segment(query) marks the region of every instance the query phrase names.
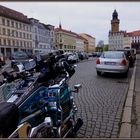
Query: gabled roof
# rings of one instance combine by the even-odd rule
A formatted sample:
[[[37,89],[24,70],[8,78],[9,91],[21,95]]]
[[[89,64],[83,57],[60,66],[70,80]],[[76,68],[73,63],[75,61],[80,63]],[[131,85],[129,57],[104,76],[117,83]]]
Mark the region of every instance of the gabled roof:
[[[140,30],[138,30],[136,31],[126,33],[130,36],[140,36]]]
[[[70,31],[60,28],[55,28],[55,32],[63,32],[68,33],[75,36],[77,39],[85,40],[87,40],[78,34],[74,32]]]
[[[12,19],[20,21],[26,23],[30,23],[30,22],[27,17],[27,16],[24,15],[24,14],[11,9],[3,6],[1,4],[0,7],[0,16],[6,17]]]
[[[81,33],[81,35],[86,35],[87,37],[95,39],[96,38],[90,35],[85,33]]]
[[[55,32],[63,32],[68,33],[75,36],[76,35],[77,37],[77,34],[73,32],[60,28],[55,28]]]

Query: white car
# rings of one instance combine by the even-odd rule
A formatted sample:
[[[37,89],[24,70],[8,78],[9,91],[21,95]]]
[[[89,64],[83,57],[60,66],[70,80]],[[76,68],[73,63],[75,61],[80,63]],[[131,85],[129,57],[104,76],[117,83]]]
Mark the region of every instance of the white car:
[[[103,73],[120,73],[124,74],[124,75],[126,78],[129,70],[129,62],[126,57],[125,53],[122,51],[105,51],[107,52],[103,52],[101,56],[96,60],[96,67],[97,75],[101,75]]]

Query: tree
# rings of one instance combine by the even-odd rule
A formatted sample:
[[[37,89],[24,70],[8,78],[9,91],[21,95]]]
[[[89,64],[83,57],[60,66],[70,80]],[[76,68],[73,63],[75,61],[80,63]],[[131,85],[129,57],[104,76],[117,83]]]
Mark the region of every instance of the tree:
[[[108,51],[109,45],[107,43],[105,46],[104,44],[103,51]]]

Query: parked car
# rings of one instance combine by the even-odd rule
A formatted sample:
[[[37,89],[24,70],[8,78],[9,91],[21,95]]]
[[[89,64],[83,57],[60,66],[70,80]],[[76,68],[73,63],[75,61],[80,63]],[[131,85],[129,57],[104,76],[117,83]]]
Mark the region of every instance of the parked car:
[[[78,54],[74,53],[70,54],[69,54],[67,58],[68,62],[71,63],[77,63],[79,60]]]
[[[100,57],[102,53],[103,52],[96,52],[96,57]]]
[[[92,53],[93,57],[96,57],[98,55],[96,54],[98,53],[94,52]]]
[[[4,65],[5,65],[6,62],[4,61],[6,61],[4,56],[1,52],[0,55],[0,68]]]
[[[122,73],[126,78],[129,70],[129,62],[126,57],[125,53],[122,51],[106,51],[104,52],[103,52],[101,56],[96,60],[96,67],[97,75],[101,75],[101,74],[106,72],[109,73]]]
[[[133,67],[135,61],[135,57],[133,51],[130,49],[119,49],[116,51],[123,51],[125,53],[126,57],[129,61],[129,67]]]
[[[136,58],[136,49],[130,48],[131,49],[126,48],[125,50],[126,50],[130,51],[132,56],[135,62]]]
[[[93,57],[93,54],[92,53],[88,53],[88,57]]]

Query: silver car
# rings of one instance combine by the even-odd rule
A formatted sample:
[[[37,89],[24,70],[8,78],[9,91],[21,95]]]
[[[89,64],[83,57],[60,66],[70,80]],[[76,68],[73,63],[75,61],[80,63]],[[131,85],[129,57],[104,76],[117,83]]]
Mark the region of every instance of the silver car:
[[[107,52],[103,52],[101,56],[96,60],[96,67],[97,75],[101,75],[101,74],[106,72],[109,73],[120,73],[124,74],[124,75],[126,78],[129,70],[129,62],[126,57],[123,51],[105,51]]]

